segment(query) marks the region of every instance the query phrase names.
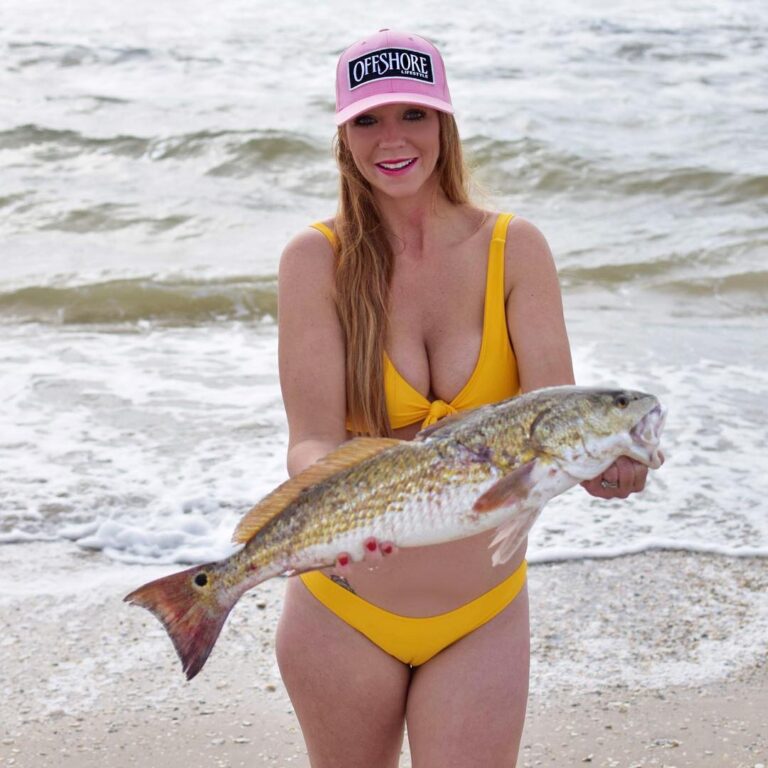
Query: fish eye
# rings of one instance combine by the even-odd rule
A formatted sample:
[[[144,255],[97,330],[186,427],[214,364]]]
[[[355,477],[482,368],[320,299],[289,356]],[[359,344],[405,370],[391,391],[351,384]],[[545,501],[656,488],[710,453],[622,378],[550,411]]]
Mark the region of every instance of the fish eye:
[[[624,409],[628,407],[630,400],[627,395],[622,394],[616,397],[615,402],[619,408]]]
[[[194,578],[194,582],[196,586],[201,587],[205,587],[208,583],[208,577],[206,573],[202,572],[196,574]]]

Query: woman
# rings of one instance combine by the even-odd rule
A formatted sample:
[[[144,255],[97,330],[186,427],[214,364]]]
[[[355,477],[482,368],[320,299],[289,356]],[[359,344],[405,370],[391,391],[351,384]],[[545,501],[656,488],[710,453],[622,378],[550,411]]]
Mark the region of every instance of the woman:
[[[289,424],[288,472],[294,476],[356,433],[412,438],[422,427],[454,412],[542,387],[574,382],[556,270],[547,243],[535,227],[522,219],[481,210],[471,203],[443,63],[437,48],[418,36],[383,30],[344,51],[337,66],[337,158],[342,179],[338,216],[298,234],[284,250],[279,275],[280,378]],[[526,709],[529,661],[528,605],[525,584],[525,544],[505,565],[493,568],[488,548],[492,533],[437,546],[396,551],[390,542],[367,541],[368,561],[350,565],[348,553],[340,553],[334,573],[313,573],[290,581],[277,638],[278,663],[302,728],[313,768],[383,768],[397,765],[406,721],[414,766],[514,766]],[[584,485],[592,495],[621,498],[644,487],[646,468],[624,457],[600,477]]]

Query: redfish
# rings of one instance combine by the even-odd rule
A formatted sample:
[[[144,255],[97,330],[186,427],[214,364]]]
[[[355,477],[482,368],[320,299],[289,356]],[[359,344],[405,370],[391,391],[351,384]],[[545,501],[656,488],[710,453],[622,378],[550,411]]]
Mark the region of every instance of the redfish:
[[[598,476],[622,454],[655,469],[662,464],[659,441],[666,414],[655,396],[635,391],[569,387],[543,389],[450,417],[420,432],[412,441],[383,438],[357,438],[347,442],[298,475],[277,487],[243,517],[232,539],[245,546],[225,560],[200,565],[148,583],[124,598],[151,611],[163,624],[175,646],[188,679],[197,675],[207,659],[230,611],[245,591],[274,576],[295,574],[333,565],[340,552],[350,553],[352,560],[363,560],[365,541],[372,538],[405,547],[432,545],[466,537],[495,528],[493,564],[505,563],[515,552],[547,501],[582,481]]]

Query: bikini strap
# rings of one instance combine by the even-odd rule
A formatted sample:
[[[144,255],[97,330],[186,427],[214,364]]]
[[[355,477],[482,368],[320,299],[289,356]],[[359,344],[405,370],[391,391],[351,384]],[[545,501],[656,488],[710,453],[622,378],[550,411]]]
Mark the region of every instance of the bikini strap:
[[[492,242],[500,241],[502,245],[505,244],[508,226],[515,215],[514,213],[500,213],[494,225],[492,236]]]
[[[492,327],[493,318],[497,316],[500,308],[505,315],[504,300],[504,283],[505,247],[508,225],[514,217],[514,213],[503,213],[498,216],[493,229],[488,258],[486,291],[485,312],[486,327]]]
[[[335,234],[328,226],[321,222],[316,222],[310,225],[310,226],[323,234],[329,242],[334,249],[336,245],[336,238]]]

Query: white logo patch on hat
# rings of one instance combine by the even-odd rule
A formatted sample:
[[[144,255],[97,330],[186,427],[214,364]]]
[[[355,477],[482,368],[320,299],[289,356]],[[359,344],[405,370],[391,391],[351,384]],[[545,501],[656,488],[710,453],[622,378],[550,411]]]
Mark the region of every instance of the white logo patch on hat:
[[[351,90],[370,82],[382,79],[400,78],[409,79],[431,84],[435,83],[431,55],[422,52],[399,48],[386,48],[370,52],[348,62],[349,86]]]

